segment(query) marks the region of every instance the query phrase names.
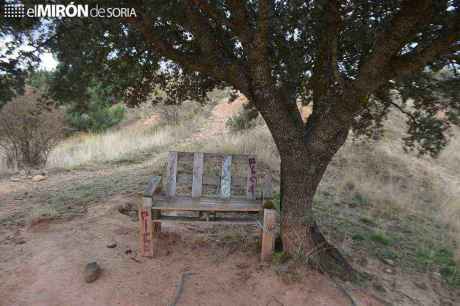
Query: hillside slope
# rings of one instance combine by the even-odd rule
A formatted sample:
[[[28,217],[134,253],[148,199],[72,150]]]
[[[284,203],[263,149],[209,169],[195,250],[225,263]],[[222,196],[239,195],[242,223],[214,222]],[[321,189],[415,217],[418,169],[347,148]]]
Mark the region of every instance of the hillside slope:
[[[154,109],[121,128],[99,135],[80,135],[66,141],[56,148],[44,181],[34,182],[27,175],[17,174],[0,178],[0,305],[164,305],[171,302],[177,282],[183,272],[192,272],[181,298],[181,305],[350,305],[349,297],[344,290],[360,305],[454,305],[460,301],[457,267],[459,230],[459,159],[460,141],[457,137],[438,160],[419,158],[403,152],[397,139],[401,136],[402,118],[394,113],[387,125],[384,139],[377,143],[353,143],[351,139],[340,151],[326,173],[316,200],[315,211],[325,232],[359,270],[366,275],[360,284],[336,284],[324,276],[293,263],[276,261],[270,266],[258,263],[257,237],[252,226],[223,226],[187,224],[165,224],[162,240],[164,254],[151,261],[137,256],[137,223],[118,212],[119,208],[140,203],[140,193],[151,174],[163,174],[167,150],[205,151],[233,153],[256,153],[263,170],[272,172],[278,182],[279,159],[271,137],[261,119],[254,128],[235,134],[229,132],[225,125],[227,119],[239,112],[243,99],[229,105],[225,98],[219,98],[217,104],[204,109],[186,106],[179,116],[183,119],[178,126],[158,119],[158,110]],[[81,273],[85,263],[96,259],[104,269],[101,279],[89,285],[83,282]],[[118,244],[113,250],[105,246],[113,242]]]

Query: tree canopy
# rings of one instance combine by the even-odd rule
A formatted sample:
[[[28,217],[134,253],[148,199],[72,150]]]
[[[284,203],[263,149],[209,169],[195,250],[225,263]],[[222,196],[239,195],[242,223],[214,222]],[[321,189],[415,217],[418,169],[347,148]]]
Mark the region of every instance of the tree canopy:
[[[351,1],[118,1],[92,1],[94,5],[109,7],[135,7],[137,18],[4,18],[1,23],[1,34],[15,37],[12,48],[27,40],[39,50],[53,50],[60,61],[55,89],[58,97],[79,100],[93,78],[110,86],[113,95],[124,96],[130,105],[144,101],[154,86],[160,86],[167,90],[173,104],[189,98],[204,98],[207,90],[215,86],[232,86],[251,98],[251,63],[258,54],[250,51],[263,42],[264,64],[268,64],[273,84],[277,91],[292,98],[278,100],[278,104],[294,104],[297,99],[308,104],[319,91],[315,85],[326,72],[320,66],[320,61],[331,60],[335,62],[333,72],[341,82],[349,83],[363,92],[362,105],[353,127],[361,132],[380,127],[381,120],[390,108],[397,108],[408,115],[409,133],[406,143],[410,146],[417,146],[421,151],[435,154],[447,143],[443,132],[448,126],[448,120],[439,120],[436,115],[440,111],[445,112],[450,122],[455,122],[460,108],[455,98],[456,91],[443,89],[458,88],[458,76],[440,80],[432,79],[430,72],[448,68],[455,72],[458,66],[459,1]],[[2,61],[2,82],[11,82],[10,74],[17,74],[16,61]],[[393,88],[404,95],[400,105],[392,101],[390,93]],[[286,105],[288,115],[298,122],[295,106]],[[417,104],[416,110],[406,103],[409,96],[414,96]],[[22,1],[27,6],[34,1]],[[5,93],[1,96],[5,98],[11,96]],[[12,86],[1,86],[4,90]]]

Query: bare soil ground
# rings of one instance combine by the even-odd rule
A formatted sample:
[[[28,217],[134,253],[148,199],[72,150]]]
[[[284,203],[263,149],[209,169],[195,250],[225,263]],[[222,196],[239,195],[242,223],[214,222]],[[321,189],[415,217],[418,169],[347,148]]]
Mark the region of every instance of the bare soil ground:
[[[350,305],[349,298],[327,277],[312,271],[284,271],[286,279],[269,266],[260,263],[254,245],[249,247],[237,239],[225,236],[234,231],[250,236],[256,232],[252,226],[234,228],[192,224],[163,224],[162,251],[159,257],[152,259],[137,257],[137,224],[118,212],[117,207],[128,202],[136,202],[137,198],[121,196],[115,196],[106,202],[90,207],[86,216],[68,221],[42,222],[7,234],[3,231],[0,248],[1,260],[0,305],[47,305],[169,305],[174,299],[177,284],[183,272],[193,273],[185,281],[178,305]],[[88,285],[83,279],[84,265],[95,259],[103,269],[102,277]],[[354,298],[362,305],[381,305],[357,289]],[[113,249],[105,247],[113,241],[118,245]],[[292,275],[296,280],[289,280]]]

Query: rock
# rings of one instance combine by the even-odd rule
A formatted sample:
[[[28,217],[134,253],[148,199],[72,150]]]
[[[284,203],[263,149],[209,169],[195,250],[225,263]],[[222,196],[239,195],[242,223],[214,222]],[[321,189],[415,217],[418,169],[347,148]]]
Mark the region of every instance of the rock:
[[[394,261],[390,259],[382,258],[381,261],[385,264],[391,266],[395,266],[395,262]]]
[[[380,292],[386,292],[386,290],[382,284],[378,283],[374,283],[373,285],[374,289]]]
[[[427,290],[428,288],[426,284],[422,282],[416,281],[414,281],[414,285],[418,288],[423,290]]]
[[[98,279],[102,271],[100,267],[97,263],[98,262],[91,262],[86,265],[84,273],[84,278],[86,283],[90,283],[93,282]]]
[[[117,245],[118,244],[114,242],[109,244],[108,243],[107,248],[115,248]]]
[[[442,278],[441,274],[438,272],[433,272],[433,277],[438,280],[441,280]]]
[[[394,274],[394,271],[392,269],[388,268],[384,269],[384,272],[390,274]]]
[[[47,177],[43,175],[36,175],[32,177],[32,181],[37,182],[39,182],[47,179]]]

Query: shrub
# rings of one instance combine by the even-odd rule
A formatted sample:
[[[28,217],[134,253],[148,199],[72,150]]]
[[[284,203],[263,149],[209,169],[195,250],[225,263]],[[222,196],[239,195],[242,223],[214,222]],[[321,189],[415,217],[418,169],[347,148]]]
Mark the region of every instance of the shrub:
[[[90,108],[88,112],[84,113],[75,112],[69,111],[67,112],[66,119],[71,126],[76,129],[82,131],[98,132],[102,132],[113,126],[117,125],[119,123],[124,119],[125,109],[123,105],[108,106],[99,104],[95,104]]]
[[[195,102],[191,101],[186,101],[181,104],[176,104],[178,105],[173,104],[169,105],[165,104],[159,104],[155,106],[156,111],[160,114],[161,120],[164,124],[171,125],[177,125],[182,122],[189,120],[192,120],[199,111],[204,111],[201,105]]]
[[[25,168],[40,167],[45,165],[50,151],[59,141],[64,136],[64,116],[62,111],[54,107],[53,103],[32,90],[27,90],[25,95],[19,96],[8,103],[0,110],[0,147],[3,153],[6,157],[8,168]]]
[[[227,120],[226,125],[231,131],[236,132],[247,130],[256,126],[256,119],[258,115],[258,113],[253,110],[249,108],[243,108],[239,113],[233,116]]]

